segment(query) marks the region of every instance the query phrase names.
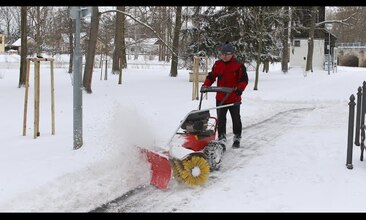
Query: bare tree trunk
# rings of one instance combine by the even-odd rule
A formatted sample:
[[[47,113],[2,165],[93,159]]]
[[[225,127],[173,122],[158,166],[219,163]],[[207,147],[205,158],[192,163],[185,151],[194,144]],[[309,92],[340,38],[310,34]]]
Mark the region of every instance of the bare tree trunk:
[[[290,26],[291,22],[290,15],[290,8],[289,6],[287,11],[285,8],[285,13],[287,13],[288,17],[288,24],[286,29],[286,27],[282,30],[284,31],[283,36],[282,42],[283,46],[282,53],[281,68],[283,73],[287,73],[288,71],[289,53],[289,43],[290,31],[291,27]]]
[[[170,74],[171,77],[176,77],[178,74],[178,60],[179,42],[179,38],[180,30],[182,25],[181,18],[182,10],[182,6],[177,6],[176,13],[176,18],[174,31],[173,46],[174,53],[172,55],[171,67]]]
[[[172,38],[173,40],[172,33],[172,7],[167,7],[168,12],[167,13],[167,23],[166,28],[167,26],[166,37],[166,42],[170,45],[172,45]],[[166,46],[165,51],[165,60],[166,62],[170,62],[170,55],[169,50]]]
[[[261,56],[263,37],[263,22],[261,17],[262,17],[261,13],[261,9],[259,6],[258,19],[258,23],[260,28],[259,31],[258,45],[257,50],[256,68],[255,82],[253,90],[258,90],[259,72],[259,68],[261,61],[260,56]]]
[[[306,66],[305,71],[306,72],[310,70],[313,72],[313,67],[312,63],[313,59],[314,39],[314,35],[316,18],[317,7],[315,6],[313,6],[311,10],[311,21],[309,33],[308,44],[308,50]]]
[[[113,56],[112,73],[115,74],[119,74],[122,72],[120,60],[121,58],[121,52],[124,48],[122,46],[122,38],[124,39],[123,29],[124,27],[124,15],[121,13],[117,13],[116,16],[116,21],[115,36],[114,43],[115,41],[115,46]],[[117,6],[117,10],[124,11],[125,7],[123,6]]]
[[[41,35],[40,31],[41,27],[40,28],[41,24],[41,20],[40,16],[41,12],[40,11],[40,7],[38,7],[40,6],[36,7],[36,23],[37,21],[36,28],[36,55],[39,56],[41,55]]]
[[[121,69],[127,68],[126,50],[125,35],[125,22],[126,18],[124,14],[122,14],[121,28],[121,49],[120,54],[121,64]],[[125,6],[121,6],[121,11],[125,11]]]
[[[27,7],[25,6],[21,6],[21,56],[20,69],[19,82],[18,86],[19,88],[23,86],[25,86],[26,70],[27,63],[26,59],[27,55]]]
[[[258,42],[257,53],[256,67],[255,82],[253,90],[258,90],[259,74],[259,67],[261,62],[260,61],[260,53],[262,49],[262,37],[263,39],[262,33],[260,33],[260,37]]]
[[[160,12],[162,15],[162,19],[160,27],[160,37],[161,35],[165,42],[167,38],[166,36],[167,36],[166,30],[167,32],[166,23],[167,18],[166,11],[166,7],[161,7],[161,12]],[[166,46],[164,44],[160,44],[159,51],[159,61],[165,61],[166,55]]]
[[[269,69],[269,60],[264,60],[263,63],[263,71],[261,72],[264,72],[268,73]]]
[[[87,93],[92,93],[92,91],[91,87],[93,71],[95,56],[96,47],[97,39],[99,24],[99,16],[98,7],[96,6],[91,7],[93,8],[91,19],[91,26],[89,34],[89,37],[88,48],[86,56],[86,62],[84,72],[83,85]]]

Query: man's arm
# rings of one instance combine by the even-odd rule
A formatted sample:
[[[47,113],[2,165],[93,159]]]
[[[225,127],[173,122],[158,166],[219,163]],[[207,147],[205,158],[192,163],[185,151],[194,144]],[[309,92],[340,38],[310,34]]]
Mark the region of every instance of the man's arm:
[[[248,77],[247,73],[246,68],[243,63],[242,65],[241,63],[241,67],[239,73],[239,78],[237,88],[239,90],[242,92],[244,91],[248,83]]]
[[[209,87],[215,82],[217,75],[216,70],[215,72],[216,68],[215,69],[216,65],[216,61],[215,64],[213,66],[211,71],[209,72],[208,73],[208,74],[203,84],[203,86]]]

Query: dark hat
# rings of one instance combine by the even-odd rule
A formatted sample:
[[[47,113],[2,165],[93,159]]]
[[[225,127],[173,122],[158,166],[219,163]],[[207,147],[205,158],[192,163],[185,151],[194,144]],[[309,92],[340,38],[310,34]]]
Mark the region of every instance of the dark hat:
[[[221,49],[221,53],[226,54],[233,54],[234,52],[234,48],[232,44],[228,42],[224,42],[226,43],[222,45]]]

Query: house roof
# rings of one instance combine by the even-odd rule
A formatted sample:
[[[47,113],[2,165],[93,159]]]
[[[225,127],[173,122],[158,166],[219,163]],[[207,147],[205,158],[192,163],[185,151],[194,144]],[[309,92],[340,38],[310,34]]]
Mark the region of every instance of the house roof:
[[[21,38],[20,38],[17,40],[12,44],[10,45],[15,46],[21,46]],[[28,40],[32,39],[32,38],[28,36],[27,39]]]
[[[152,45],[156,44],[159,40],[158,38],[146,38],[142,40],[141,43],[147,45]]]

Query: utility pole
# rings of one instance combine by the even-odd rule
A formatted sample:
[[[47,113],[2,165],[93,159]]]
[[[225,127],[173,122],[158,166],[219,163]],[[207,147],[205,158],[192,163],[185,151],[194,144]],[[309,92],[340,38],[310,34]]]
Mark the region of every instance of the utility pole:
[[[73,74],[73,137],[74,142],[73,149],[75,150],[79,149],[83,145],[82,124],[82,64],[82,60],[80,48],[80,21],[81,17],[85,17],[91,13],[91,7],[83,7],[77,6],[79,7],[71,7],[70,12],[70,16],[75,22],[75,39],[74,56],[73,65],[74,63]]]

